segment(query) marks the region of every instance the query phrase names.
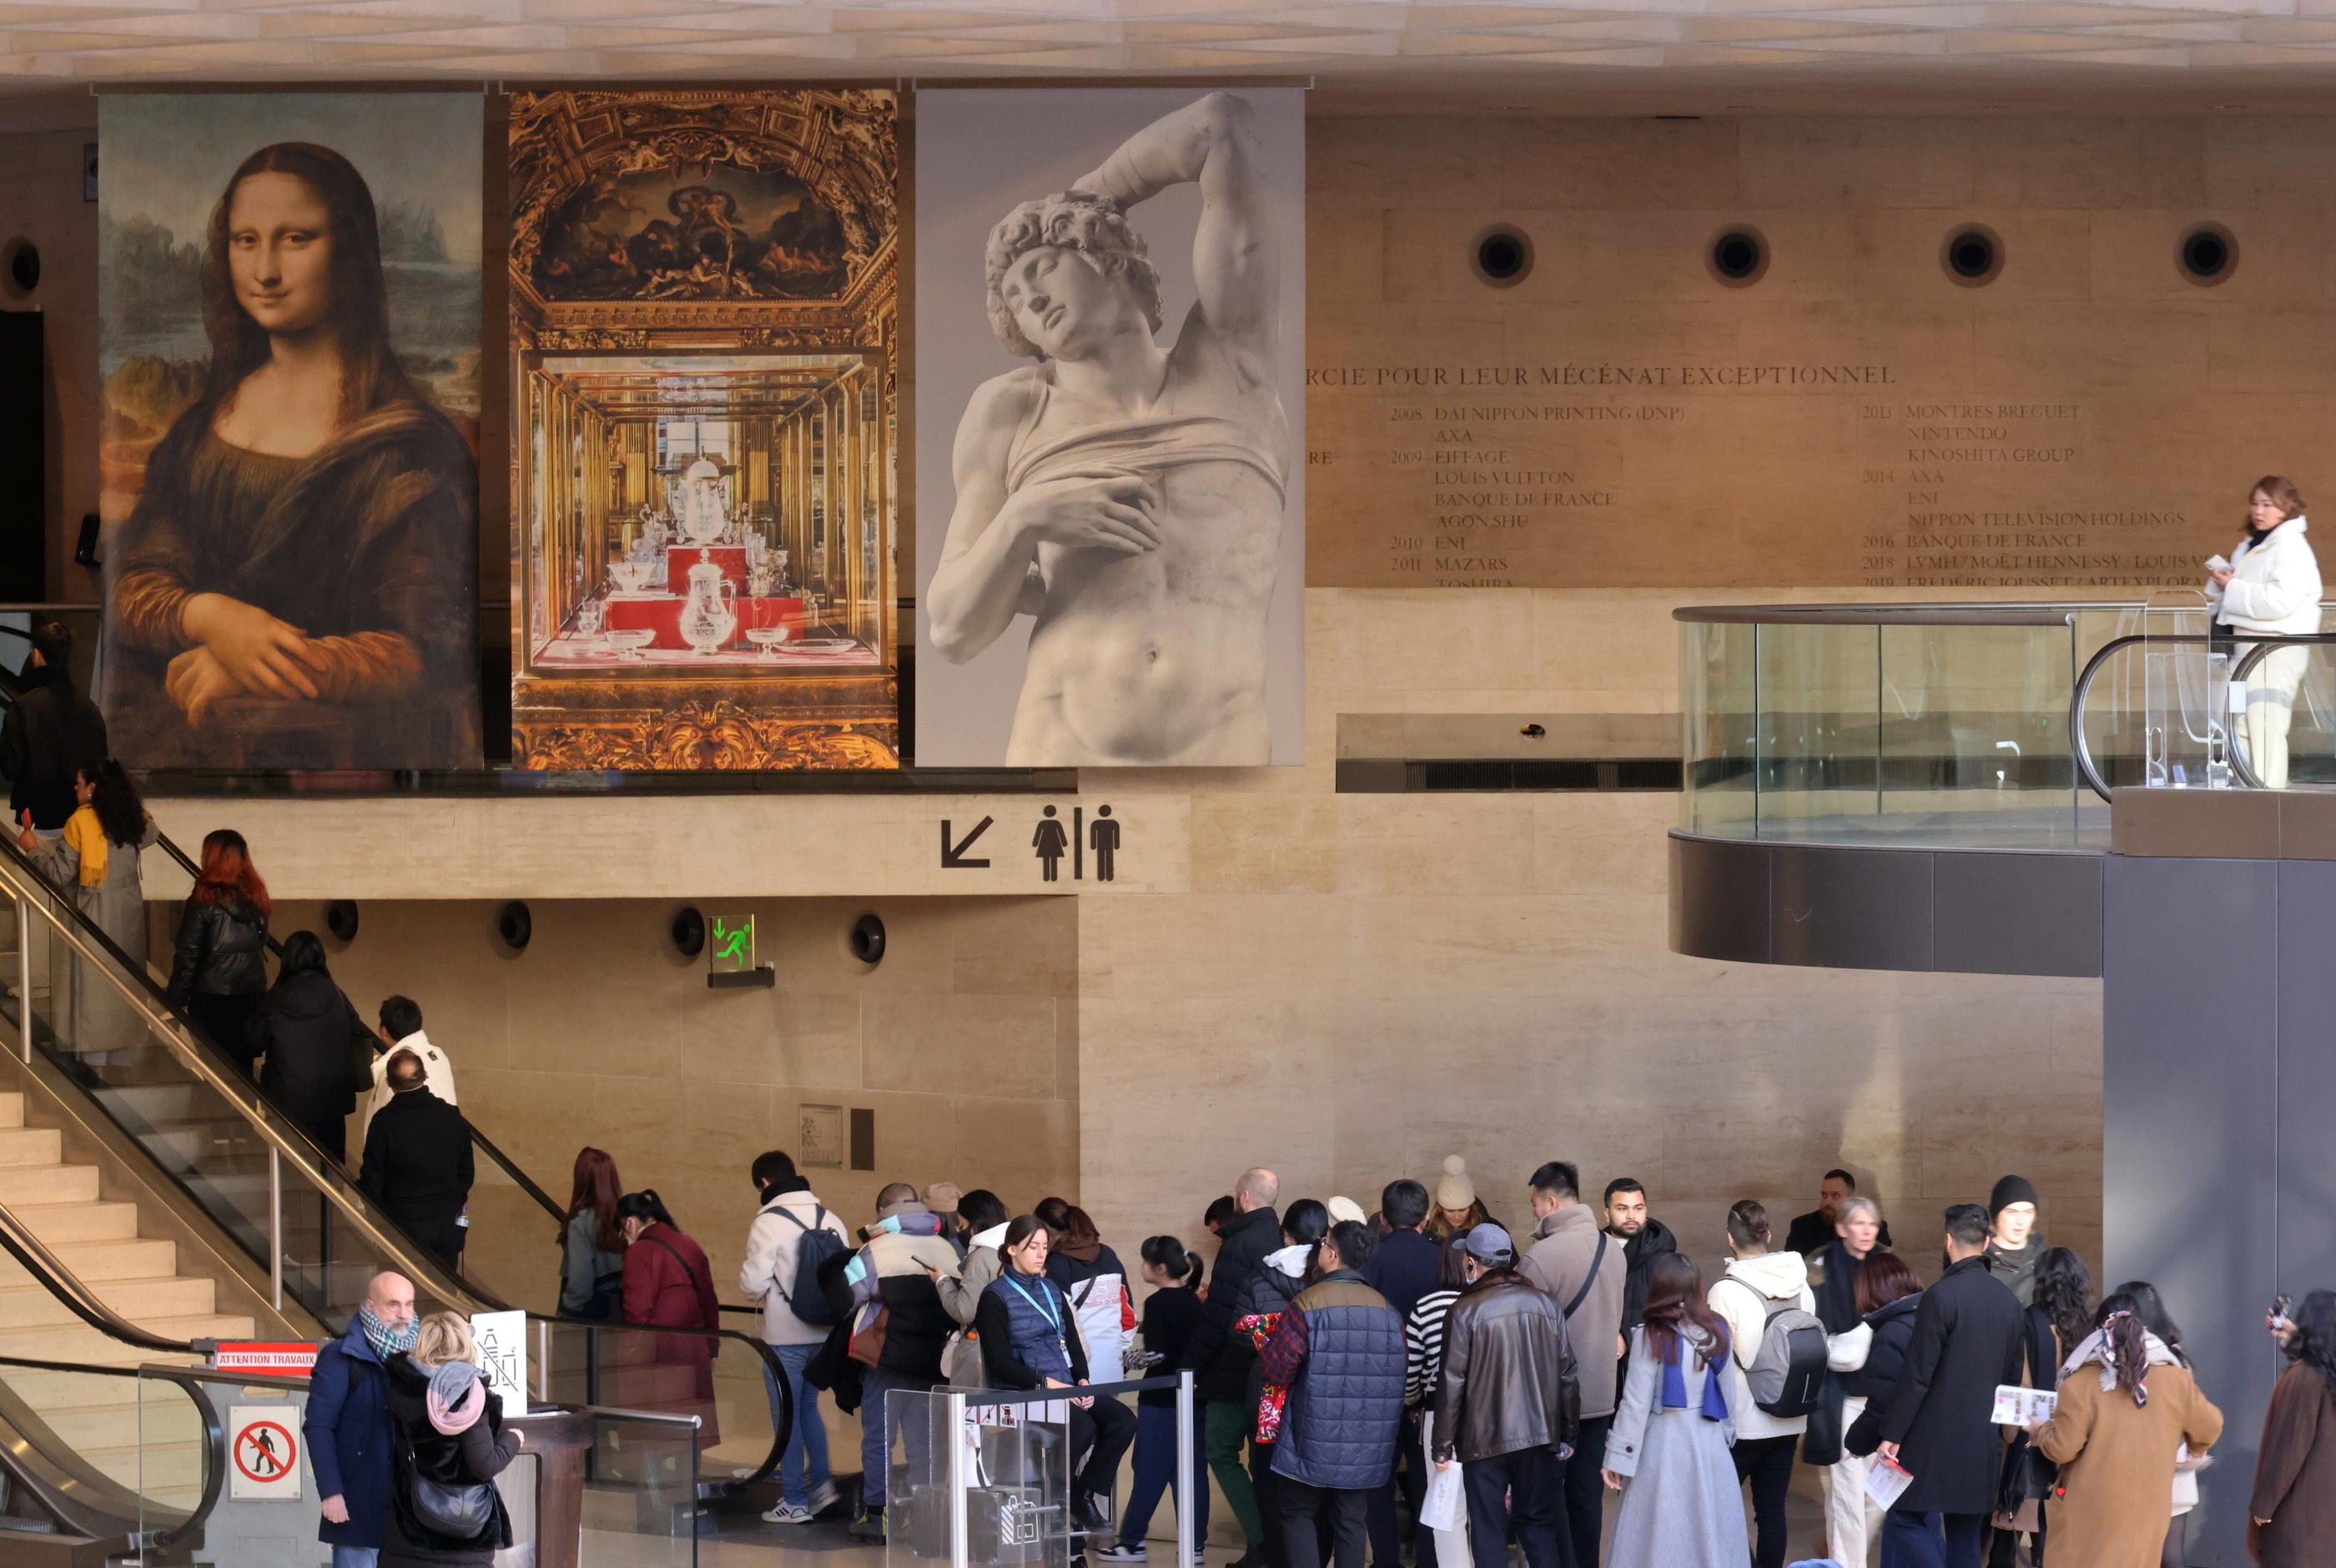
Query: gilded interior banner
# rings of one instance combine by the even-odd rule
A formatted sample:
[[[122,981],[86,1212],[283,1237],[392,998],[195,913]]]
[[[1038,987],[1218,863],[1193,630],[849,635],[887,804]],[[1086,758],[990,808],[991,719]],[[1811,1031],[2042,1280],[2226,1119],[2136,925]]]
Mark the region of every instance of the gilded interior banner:
[[[917,95],[918,739],[920,766],[1251,766],[1302,761],[1304,151],[1301,90],[1119,88],[925,91]]]
[[[482,101],[473,93],[110,95],[99,106],[104,175],[99,212],[105,607],[98,682],[117,755],[138,768],[442,769],[480,765],[476,601]]]
[[[511,101],[513,559],[513,765],[521,769],[784,769],[898,767],[897,655],[892,631],[896,311],[896,111],[891,93],[857,89],[614,92],[582,89],[513,94]]]

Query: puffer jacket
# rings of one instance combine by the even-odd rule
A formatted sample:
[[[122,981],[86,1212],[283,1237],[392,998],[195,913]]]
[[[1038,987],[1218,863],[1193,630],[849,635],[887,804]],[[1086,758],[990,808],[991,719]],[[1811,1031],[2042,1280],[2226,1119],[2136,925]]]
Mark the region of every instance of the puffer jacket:
[[[957,1327],[928,1271],[936,1268],[945,1276],[959,1273],[959,1261],[954,1248],[940,1235],[941,1221],[918,1203],[895,1205],[877,1224],[861,1229],[866,1243],[845,1268],[842,1278],[850,1292],[849,1320],[855,1333],[865,1331],[879,1302],[888,1313],[887,1332],[876,1370],[891,1376],[929,1386],[944,1382],[943,1351]]]
[[[1121,1377],[1125,1351],[1132,1346],[1137,1321],[1122,1263],[1111,1248],[1092,1236],[1079,1239],[1066,1237],[1050,1251],[1046,1266],[1046,1275],[1060,1285],[1072,1303],[1091,1365],[1100,1381],[1115,1380]]]
[[[193,995],[256,995],[268,990],[265,953],[268,932],[266,918],[240,902],[200,903],[190,895],[184,905],[176,937],[174,961],[166,995],[174,1005],[183,1008]],[[241,1050],[243,1041],[219,1042],[230,1050]]]
[[[1581,1391],[1576,1360],[1559,1302],[1519,1275],[1494,1276],[1464,1292],[1445,1318],[1444,1356],[1435,1411],[1436,1457],[1473,1462],[1529,1448],[1554,1448],[1575,1440],[1581,1421]]]
[[[1287,1409],[1271,1466],[1273,1474],[1323,1489],[1368,1490],[1385,1484],[1391,1474],[1403,1404],[1406,1357],[1400,1317],[1355,1271],[1341,1269],[1300,1292],[1284,1313],[1258,1360],[1266,1381],[1290,1387]]]
[[[1868,1408],[1844,1435],[1844,1450],[1860,1457],[1873,1455],[1881,1441],[1880,1424],[1904,1364],[1922,1293],[1918,1292],[1879,1308],[1863,1321],[1871,1336],[1861,1365],[1844,1379],[1851,1395],[1867,1399]]]
[[[1304,1288],[1304,1273],[1314,1246],[1302,1244],[1287,1246],[1269,1255],[1251,1276],[1233,1321],[1236,1334],[1261,1351],[1290,1304]],[[1251,1440],[1262,1446],[1277,1442],[1287,1394],[1286,1386],[1267,1381],[1254,1360],[1248,1371],[1248,1394]]]
[[[1186,1350],[1185,1366],[1196,1373],[1199,1398],[1211,1401],[1238,1401],[1247,1397],[1254,1349],[1246,1339],[1232,1332],[1251,1278],[1266,1255],[1282,1245],[1279,1218],[1270,1206],[1244,1212],[1223,1227],[1198,1327]]]

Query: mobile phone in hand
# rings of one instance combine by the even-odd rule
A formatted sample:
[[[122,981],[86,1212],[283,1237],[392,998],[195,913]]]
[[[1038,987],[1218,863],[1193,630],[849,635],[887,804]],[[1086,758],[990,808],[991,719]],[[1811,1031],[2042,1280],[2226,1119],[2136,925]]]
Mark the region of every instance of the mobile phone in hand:
[[[2292,1306],[2292,1298],[2284,1293],[2275,1297],[2269,1312],[2270,1319],[2275,1322],[2284,1323],[2291,1321],[2290,1314]]]

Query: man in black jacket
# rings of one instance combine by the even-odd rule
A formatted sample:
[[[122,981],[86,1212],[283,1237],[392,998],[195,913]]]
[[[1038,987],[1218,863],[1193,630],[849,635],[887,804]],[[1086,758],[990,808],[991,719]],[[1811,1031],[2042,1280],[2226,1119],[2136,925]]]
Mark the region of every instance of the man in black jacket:
[[[1603,1194],[1603,1221],[1607,1234],[1622,1242],[1626,1271],[1621,1332],[1627,1344],[1630,1332],[1642,1323],[1651,1267],[1657,1255],[1677,1251],[1676,1237],[1663,1224],[1650,1216],[1645,1188],[1638,1179],[1622,1176],[1608,1182]]]
[[[393,1057],[387,1072],[393,1099],[375,1118],[367,1129],[358,1186],[392,1220],[417,1242],[436,1253],[451,1270],[458,1267],[466,1234],[462,1218],[474,1175],[472,1138],[461,1111],[433,1095],[427,1088],[427,1068],[421,1058],[410,1052]]]
[[[1232,1568],[1257,1568],[1265,1557],[1265,1526],[1241,1452],[1254,1417],[1248,1376],[1256,1354],[1245,1339],[1231,1331],[1235,1313],[1263,1259],[1283,1244],[1275,1205],[1279,1180],[1271,1171],[1259,1168],[1243,1173],[1232,1193],[1236,1215],[1219,1233],[1220,1244],[1203,1303],[1182,1366],[1195,1372],[1196,1393],[1204,1403],[1204,1439],[1209,1466],[1243,1532],[1247,1548]]]
[[[106,759],[110,746],[105,721],[96,706],[73,684],[69,666],[73,637],[69,628],[55,620],[41,619],[31,629],[32,650],[25,669],[18,678],[19,691],[0,724],[0,770],[11,782],[10,811],[16,824],[28,810],[35,831],[51,837],[61,831],[77,806],[74,786],[76,771]]]
[[[2023,1310],[2010,1290],[1987,1269],[1988,1215],[1977,1205],[1962,1204],[1945,1211],[1947,1271],[1922,1297],[1903,1369],[1890,1395],[1877,1454],[1910,1472],[1913,1481],[1884,1518],[1882,1549],[1884,1560],[1943,1564],[1943,1568],[1981,1568],[1988,1516],[1993,1508],[2004,1446],[1991,1418],[1995,1387],[2020,1380]]]

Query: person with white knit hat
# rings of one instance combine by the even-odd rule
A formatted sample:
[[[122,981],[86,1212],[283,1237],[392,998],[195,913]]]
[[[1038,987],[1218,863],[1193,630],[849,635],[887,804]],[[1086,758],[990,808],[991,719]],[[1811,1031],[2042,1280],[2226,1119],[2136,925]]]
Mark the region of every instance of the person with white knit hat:
[[[1436,1209],[1430,1215],[1425,1232],[1428,1238],[1440,1244],[1453,1234],[1492,1221],[1488,1209],[1478,1198],[1464,1157],[1455,1154],[1443,1161],[1443,1174],[1431,1188]]]

